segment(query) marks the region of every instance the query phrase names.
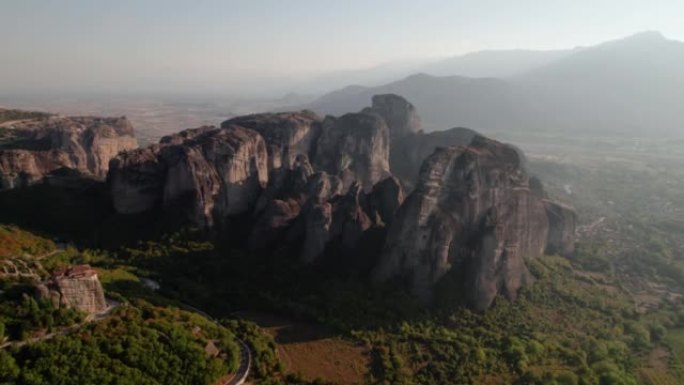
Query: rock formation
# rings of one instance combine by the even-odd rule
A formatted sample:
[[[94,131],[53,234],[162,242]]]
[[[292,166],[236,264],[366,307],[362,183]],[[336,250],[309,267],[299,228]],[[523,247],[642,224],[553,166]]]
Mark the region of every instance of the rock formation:
[[[549,227],[546,254],[556,254],[566,256],[573,256],[575,252],[575,229],[577,221],[577,217],[575,211],[570,207],[560,203],[544,199],[544,203],[549,223]]]
[[[284,169],[292,169],[298,156],[303,155],[310,156],[314,142],[320,129],[321,118],[314,113],[309,111],[273,113],[257,114],[233,118],[222,123],[221,127],[226,127],[230,125],[236,125],[251,129],[259,133],[266,143],[269,157],[268,162],[269,172]]]
[[[364,191],[370,191],[373,185],[390,175],[389,158],[389,128],[381,116],[375,113],[367,112],[345,114],[338,118],[329,116],[323,121],[320,135],[317,141],[312,163],[315,169],[339,176],[343,182],[343,190],[346,191],[354,182],[358,182]]]
[[[80,265],[56,270],[52,275],[49,281],[38,286],[38,297],[51,300],[55,307],[64,307],[75,308],[86,313],[91,314],[99,313],[105,310],[107,306],[103,290],[95,270],[88,265]]]
[[[465,128],[458,127],[447,130],[427,133],[420,132],[416,133],[412,133],[394,138],[391,143],[390,156],[390,165],[392,173],[406,185],[412,187],[418,179],[420,168],[424,160],[428,158],[434,152],[437,147],[458,146],[463,146],[468,145],[477,134],[475,131]]]
[[[372,106],[363,111],[370,112],[374,112],[378,114],[384,119],[390,130],[391,138],[400,137],[421,132],[421,125],[420,118],[413,105],[401,96],[394,94],[383,94],[372,96]]]
[[[487,308],[498,294],[514,300],[520,288],[533,280],[524,263],[525,256],[537,256],[547,252],[569,255],[574,251],[575,213],[569,208],[548,200],[539,181],[527,176],[521,150],[481,136],[469,129],[459,128],[428,134],[420,132],[420,121],[412,105],[397,95],[380,95],[373,98],[373,106],[356,113],[322,119],[308,111],[251,115],[227,120],[219,127],[200,127],[163,138],[159,144],[143,149],[124,152],[112,160],[108,179],[117,212],[138,213],[161,207],[172,207],[200,226],[213,228],[216,222],[239,214],[249,250],[255,253],[298,255],[303,263],[312,263],[329,254],[363,251],[363,238],[381,242],[385,231],[369,232],[373,228],[388,226],[385,248],[373,275],[378,282],[398,277],[409,277],[415,294],[428,301],[433,297],[435,285],[445,280],[455,280],[467,302],[477,309]],[[416,188],[405,200],[405,184]],[[332,244],[336,253],[325,253]]]
[[[260,197],[256,207],[256,211],[261,211],[274,198],[287,194],[301,193],[302,186],[313,172],[309,159],[320,131],[321,118],[309,111],[299,112],[271,113],[257,114],[234,118],[222,123],[222,127],[237,125],[251,129],[259,133],[265,141],[268,153],[268,186]]]
[[[83,174],[103,179],[108,171],[109,161],[121,151],[137,148],[137,143],[130,122],[125,118],[69,117],[50,117],[48,118],[17,123],[12,126],[10,138],[6,138],[0,145],[0,189],[5,189],[28,185],[39,181],[55,170],[66,168],[76,170]]]
[[[110,164],[109,182],[116,210],[121,213],[139,213],[160,206],[181,208],[194,223],[201,226],[212,226],[215,216],[220,217],[244,213],[254,204],[268,180],[267,164],[268,160],[265,142],[257,132],[240,126],[230,125],[222,129],[206,128],[191,130],[163,139],[160,144],[143,149],[121,153]]]
[[[384,252],[375,274],[377,281],[384,281],[394,277],[409,276],[415,294],[427,302],[431,299],[434,287],[448,273],[453,273],[461,282],[466,301],[476,309],[486,309],[498,294],[514,300],[519,289],[532,280],[524,262],[524,257],[542,255],[548,247],[564,251],[571,249],[573,240],[568,237],[574,225],[574,216],[560,206],[543,200],[529,188],[529,179],[523,167],[519,153],[512,147],[477,135],[468,146],[440,148],[424,162],[415,190],[402,205],[389,231]],[[555,223],[549,221],[550,215],[557,219]]]

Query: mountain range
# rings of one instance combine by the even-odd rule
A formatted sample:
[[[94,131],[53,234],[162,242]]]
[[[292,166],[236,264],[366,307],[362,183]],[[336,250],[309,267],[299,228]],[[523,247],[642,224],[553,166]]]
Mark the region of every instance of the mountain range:
[[[318,113],[334,114],[362,108],[372,95],[387,93],[399,94],[411,100],[422,113],[424,128],[428,131],[463,126],[486,132],[493,132],[505,130],[548,131],[570,130],[596,134],[623,133],[638,135],[654,132],[661,134],[684,134],[684,117],[680,113],[684,92],[684,43],[666,38],[658,32],[643,32],[628,37],[594,46],[561,51],[486,51],[463,56],[423,67],[424,72],[378,86],[350,86],[330,92],[305,106]]]

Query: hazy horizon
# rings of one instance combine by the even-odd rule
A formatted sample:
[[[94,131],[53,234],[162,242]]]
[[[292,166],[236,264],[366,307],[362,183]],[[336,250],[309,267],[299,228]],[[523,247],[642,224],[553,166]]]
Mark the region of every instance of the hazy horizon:
[[[77,0],[65,3],[26,0],[7,2],[0,17],[0,33],[8,38],[4,47],[4,61],[0,74],[3,94],[41,94],[106,93],[117,94],[164,93],[241,95],[249,97],[282,94],[292,91],[305,92],[324,91],[324,86],[314,84],[318,78],[343,77],[350,72],[379,67],[392,74],[410,70],[415,63],[427,63],[476,51],[502,49],[553,50],[593,45],[647,30],[658,30],[670,39],[684,40],[684,28],[676,16],[684,5],[668,2],[647,5],[636,2],[608,1],[562,4],[556,1],[528,1],[524,6],[502,1],[446,1],[414,2],[408,1],[348,2],[304,1],[283,3],[276,1],[206,1],[199,4],[176,1],[134,1],[110,2]]]

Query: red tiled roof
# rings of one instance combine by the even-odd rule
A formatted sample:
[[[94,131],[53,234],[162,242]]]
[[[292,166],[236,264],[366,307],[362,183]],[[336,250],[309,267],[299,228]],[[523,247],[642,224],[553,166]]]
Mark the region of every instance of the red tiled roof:
[[[56,269],[53,273],[53,277],[60,278],[74,278],[87,277],[96,274],[95,270],[91,266],[87,264],[79,265],[71,266],[66,268],[62,268]]]

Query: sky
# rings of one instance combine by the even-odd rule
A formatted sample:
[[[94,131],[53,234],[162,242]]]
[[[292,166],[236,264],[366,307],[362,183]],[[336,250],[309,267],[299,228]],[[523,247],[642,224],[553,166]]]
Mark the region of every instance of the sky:
[[[77,92],[200,92],[255,93],[261,91],[286,89],[288,85],[328,72],[368,68],[388,63],[432,60],[485,49],[556,49],[590,45],[647,30],[658,30],[671,39],[684,40],[684,1],[678,0],[463,0],[115,0],[0,0],[0,93]]]

